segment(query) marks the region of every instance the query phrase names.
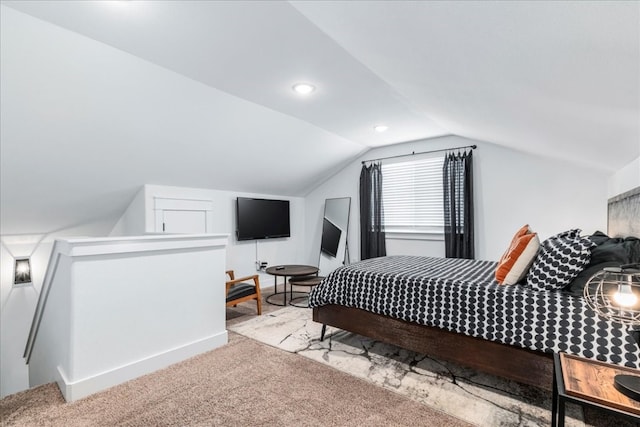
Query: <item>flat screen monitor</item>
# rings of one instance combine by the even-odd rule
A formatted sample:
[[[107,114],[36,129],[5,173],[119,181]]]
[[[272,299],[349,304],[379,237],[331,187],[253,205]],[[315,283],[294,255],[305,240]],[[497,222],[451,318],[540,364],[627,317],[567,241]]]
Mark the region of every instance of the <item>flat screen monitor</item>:
[[[321,245],[321,251],[333,257],[336,257],[342,231],[334,224],[326,218],[324,218],[323,223],[323,227]]]
[[[289,200],[283,200],[259,199],[238,197],[236,205],[236,230],[237,240],[247,240],[290,237],[290,217]]]

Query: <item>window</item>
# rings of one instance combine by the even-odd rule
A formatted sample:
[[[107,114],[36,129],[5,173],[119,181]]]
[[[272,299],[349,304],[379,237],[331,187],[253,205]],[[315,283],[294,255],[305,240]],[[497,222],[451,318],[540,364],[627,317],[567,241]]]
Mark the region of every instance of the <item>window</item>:
[[[383,206],[385,231],[392,233],[435,233],[442,234],[444,229],[443,198],[443,157],[433,157],[414,161],[382,165],[383,180]]]

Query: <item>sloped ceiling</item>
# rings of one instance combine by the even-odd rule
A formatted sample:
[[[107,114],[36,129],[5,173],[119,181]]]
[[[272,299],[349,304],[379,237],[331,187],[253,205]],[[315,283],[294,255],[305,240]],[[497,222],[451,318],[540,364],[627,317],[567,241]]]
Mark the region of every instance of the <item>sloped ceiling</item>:
[[[331,6],[318,2],[295,2],[296,8],[423,113],[452,133],[611,170],[618,169],[640,155],[640,2],[595,1],[513,2],[402,2],[331,2]]]
[[[97,218],[117,218],[143,183],[223,189],[285,195],[304,195],[321,180],[372,147],[449,134],[457,134],[614,172],[640,155],[640,4],[635,2],[287,2],[131,1],[2,1],[1,179],[0,183],[2,234],[50,231]],[[294,94],[290,86],[299,81],[312,82],[318,90],[304,99]],[[385,134],[372,131],[377,123],[390,126]]]

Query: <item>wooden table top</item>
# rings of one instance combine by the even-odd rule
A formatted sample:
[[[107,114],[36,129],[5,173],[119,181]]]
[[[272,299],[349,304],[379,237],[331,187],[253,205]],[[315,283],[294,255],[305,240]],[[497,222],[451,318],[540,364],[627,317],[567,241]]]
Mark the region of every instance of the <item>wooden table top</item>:
[[[316,286],[321,283],[324,277],[320,276],[311,276],[309,277],[293,277],[289,279],[289,283],[296,286],[309,286],[311,287]]]
[[[316,274],[319,270],[318,267],[306,265],[282,265],[269,267],[265,271],[269,274],[277,276],[303,276]]]
[[[614,375],[623,374],[640,375],[640,370],[610,364],[561,353],[560,360],[566,394],[632,413],[640,415],[640,403],[628,397],[617,390],[614,385]]]

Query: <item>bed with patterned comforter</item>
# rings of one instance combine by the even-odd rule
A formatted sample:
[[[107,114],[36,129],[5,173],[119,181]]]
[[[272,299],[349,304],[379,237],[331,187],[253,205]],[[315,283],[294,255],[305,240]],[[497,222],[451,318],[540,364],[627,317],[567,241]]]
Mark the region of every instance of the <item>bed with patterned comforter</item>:
[[[545,353],[564,352],[602,361],[636,368],[640,367],[638,346],[623,325],[604,320],[588,308],[583,298],[561,291],[536,291],[519,285],[503,286],[494,281],[496,262],[487,261],[405,256],[390,256],[362,261],[336,269],[319,285],[311,291],[310,307],[333,305],[351,307],[417,324],[435,327],[458,333],[491,341]]]

